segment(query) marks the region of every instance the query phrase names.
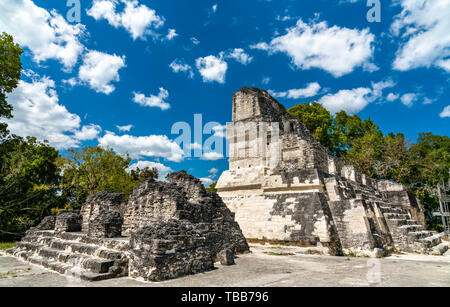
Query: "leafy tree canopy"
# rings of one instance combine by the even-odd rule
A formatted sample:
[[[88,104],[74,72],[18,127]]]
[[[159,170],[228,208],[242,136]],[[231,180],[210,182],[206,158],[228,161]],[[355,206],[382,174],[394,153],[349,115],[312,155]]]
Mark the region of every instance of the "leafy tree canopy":
[[[0,117],[11,118],[12,114],[12,106],[7,103],[6,98],[6,94],[11,92],[16,88],[21,76],[21,72],[22,68],[20,56],[23,52],[19,45],[14,42],[12,36],[3,32],[0,36]],[[0,122],[0,137],[5,137],[7,133],[7,128],[6,124]]]

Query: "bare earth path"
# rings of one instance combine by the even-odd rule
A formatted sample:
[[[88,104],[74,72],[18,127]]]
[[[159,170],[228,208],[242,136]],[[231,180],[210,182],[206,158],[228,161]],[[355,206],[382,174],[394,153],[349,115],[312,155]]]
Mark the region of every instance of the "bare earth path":
[[[450,256],[396,255],[382,259],[291,254],[289,250],[282,250],[259,247],[252,247],[252,254],[240,255],[234,266],[223,266],[216,264],[217,269],[204,273],[180,278],[158,283],[146,283],[126,278],[119,278],[90,283],[77,280],[21,261],[13,257],[5,256],[0,256],[0,287],[23,286],[145,286],[184,286],[188,287],[201,286],[247,286],[252,287],[263,286],[450,286]]]

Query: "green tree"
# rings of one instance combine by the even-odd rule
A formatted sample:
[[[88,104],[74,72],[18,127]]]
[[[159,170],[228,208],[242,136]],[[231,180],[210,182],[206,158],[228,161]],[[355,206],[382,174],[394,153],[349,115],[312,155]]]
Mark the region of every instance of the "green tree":
[[[55,149],[44,142],[37,142],[35,138],[29,137],[25,140],[19,137],[11,136],[2,142],[0,149],[0,154],[2,158],[0,182],[0,240],[16,238],[22,235],[26,229],[37,224],[43,217],[50,214],[52,208],[58,207],[62,205],[62,199],[58,194],[60,179],[60,170],[57,165],[58,152]]]
[[[373,177],[376,177],[378,168],[377,167],[382,159],[383,147],[384,143],[383,136],[381,131],[373,131],[371,132],[367,132],[360,137],[355,139],[351,141],[352,143],[351,149],[345,154],[345,158],[352,164],[357,167],[363,172]]]
[[[216,181],[211,184],[210,185],[210,186],[205,189],[208,191],[213,192],[217,192],[216,185],[217,185],[217,181]]]
[[[402,133],[395,134],[390,133],[383,138],[383,144],[381,156],[376,168],[376,176],[380,178],[391,179],[404,184],[408,184],[410,179],[410,163],[408,155],[408,151],[409,145]]]
[[[128,156],[123,157],[117,154],[111,149],[104,149],[98,146],[94,147],[89,146],[79,150],[70,149],[65,157],[60,159],[59,163],[63,170],[63,183],[62,190],[64,196],[70,199],[74,207],[80,207],[84,202],[87,196],[97,192],[105,190],[129,195],[137,183],[136,178],[126,171],[131,160]]]
[[[157,168],[156,167],[150,168],[151,167],[146,167],[142,169],[136,168],[135,170],[131,170],[130,174],[133,180],[137,182],[140,182],[146,179],[152,178],[150,179],[156,179],[159,177],[159,173]]]
[[[0,36],[0,117],[11,118],[12,116],[12,106],[6,102],[6,95],[15,89],[21,77],[21,72],[22,68],[20,56],[23,52],[19,45],[14,42],[12,36],[3,32]],[[0,138],[5,138],[8,132],[6,123],[0,122]]]
[[[288,112],[298,118],[300,122],[304,124],[313,135],[315,139],[321,143],[322,145],[327,147],[333,152],[337,151],[335,147],[336,144],[333,138],[333,118],[329,111],[320,104],[314,101],[309,103],[298,104],[289,109],[288,108]]]

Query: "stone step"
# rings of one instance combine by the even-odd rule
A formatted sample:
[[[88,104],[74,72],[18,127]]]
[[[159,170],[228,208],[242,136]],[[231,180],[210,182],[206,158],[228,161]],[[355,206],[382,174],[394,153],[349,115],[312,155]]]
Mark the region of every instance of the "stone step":
[[[391,213],[384,213],[385,218],[390,219],[410,219],[410,218],[409,214],[405,214]]]
[[[447,242],[443,242],[437,245],[432,247],[430,251],[430,254],[435,255],[442,255],[448,251],[449,249],[449,244]]]
[[[63,263],[39,256],[33,255],[25,258],[23,258],[31,263],[42,266],[48,269],[58,272],[58,273],[78,278],[82,280],[91,281],[96,281],[108,279],[115,277],[114,273],[96,273],[82,268],[76,267],[71,266],[73,265]]]
[[[430,232],[428,231],[412,231],[407,233],[408,237],[414,240],[417,240],[425,238],[430,237]]]
[[[102,246],[111,249],[119,251],[125,251],[129,250],[129,238],[125,237],[117,238],[97,238],[89,237],[85,234],[80,232],[64,232],[59,235],[59,238],[69,241],[74,241],[79,243],[92,244]]]
[[[397,228],[406,232],[412,232],[424,230],[424,227],[421,225],[402,225],[404,226],[400,226]]]
[[[384,213],[390,213],[405,214],[407,211],[404,209],[400,207],[388,206],[390,207],[380,206],[380,210]]]
[[[438,234],[434,235],[419,239],[419,242],[423,243],[424,247],[429,248],[431,248],[441,243],[441,236]]]
[[[82,254],[92,256],[113,260],[125,259],[126,257],[125,253],[118,251],[106,248],[105,247],[92,244],[81,243],[56,239],[51,242],[50,246],[51,248],[69,252]]]
[[[393,218],[395,219],[388,219],[389,222],[397,226],[410,225],[417,225],[417,221],[416,220],[408,219],[399,219]]]
[[[107,273],[110,267],[111,267],[115,264],[114,260],[103,259],[101,258],[74,253],[67,252],[39,245],[35,243],[20,242],[16,245],[18,249],[32,252],[41,257],[44,258],[56,261],[61,263],[65,263],[72,267],[75,266],[79,266],[84,269],[92,271],[94,273]]]

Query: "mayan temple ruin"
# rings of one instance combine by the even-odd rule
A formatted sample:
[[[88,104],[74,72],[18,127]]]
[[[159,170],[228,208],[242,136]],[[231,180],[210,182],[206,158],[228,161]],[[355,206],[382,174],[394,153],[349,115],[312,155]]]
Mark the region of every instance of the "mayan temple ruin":
[[[148,179],[141,181],[129,196],[105,191],[90,195],[80,210],[65,210],[56,215],[44,218],[39,225],[28,230],[20,242],[5,252],[24,260],[67,275],[90,281],[95,281],[124,276],[146,281],[160,281],[213,270],[216,262],[226,265],[234,264],[236,255],[251,252],[248,243],[268,245],[275,248],[285,245],[303,252],[318,254],[383,257],[394,251],[414,252],[440,255],[447,251],[448,245],[438,233],[425,230],[424,209],[404,186],[394,182],[369,178],[353,166],[338,158],[315,140],[305,126],[264,90],[244,87],[233,95],[232,122],[226,126],[229,145],[229,170],[222,173],[216,186],[218,193],[207,191],[200,180],[184,172],[175,172],[169,175],[167,182]]]
[[[402,185],[394,182],[369,178],[353,166],[338,158],[314,139],[303,123],[288,113],[285,108],[265,91],[255,88],[245,87],[233,94],[232,123],[227,125],[227,137],[229,144],[229,170],[222,173],[216,187],[219,194],[233,213],[248,242],[294,245],[304,247],[311,247],[311,251],[336,255],[348,254],[380,256],[391,251],[399,251],[441,254],[447,250],[448,246],[438,233],[425,230],[424,210],[411,193]]]
[[[90,281],[97,281],[115,277],[126,276],[146,281],[160,281],[196,273],[212,270],[216,261],[224,265],[234,264],[234,255],[250,251],[247,243],[232,213],[216,193],[206,191],[201,181],[188,174],[175,172],[171,174],[168,182],[156,181],[150,178],[141,182],[126,201],[123,194],[102,192],[89,196],[80,211],[63,211],[55,216],[48,216],[36,227],[30,229],[25,236],[14,248],[7,250],[7,253],[60,273]]]

